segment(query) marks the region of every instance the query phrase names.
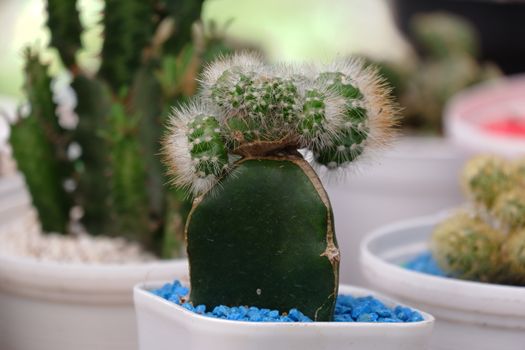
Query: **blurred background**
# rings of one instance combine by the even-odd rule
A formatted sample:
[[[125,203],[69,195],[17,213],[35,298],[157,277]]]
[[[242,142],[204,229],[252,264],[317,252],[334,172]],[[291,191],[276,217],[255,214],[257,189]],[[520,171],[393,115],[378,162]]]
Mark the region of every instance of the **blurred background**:
[[[213,21],[229,37],[248,42],[261,48],[270,60],[289,60],[330,59],[337,55],[346,55],[352,53],[362,53],[381,58],[388,58],[394,60],[402,59],[407,47],[395,27],[386,0],[329,0],[325,1],[311,0],[268,0],[264,1],[250,0],[241,1],[229,0],[209,0],[204,3],[203,18],[205,22]],[[42,47],[47,46],[50,36],[45,24],[45,2],[41,0],[0,0],[0,21],[2,28],[0,35],[0,93],[21,96],[21,86],[23,78],[22,63],[22,48],[28,44],[39,43]],[[91,26],[100,20],[103,2],[96,0],[80,0],[79,5],[82,16],[82,21],[90,30],[83,34],[85,49],[80,55],[81,62],[95,70],[97,62],[96,57],[102,45],[101,34],[102,28]],[[52,68],[55,73],[59,70],[55,52],[47,52],[47,57],[55,62]]]
[[[31,118],[18,118],[10,140],[18,168],[24,175],[45,231],[69,232],[68,223],[82,221],[92,235],[100,233],[127,237],[166,258],[180,254],[183,217],[190,206],[188,201],[167,189],[158,154],[159,140],[170,108],[194,94],[196,88],[195,79],[204,65],[220,53],[243,49],[257,50],[269,61],[322,61],[357,56],[378,69],[392,88],[392,93],[402,107],[399,142],[371,164],[350,167],[344,182],[325,183],[333,203],[342,250],[347,253],[342,276],[364,284],[358,273],[358,247],[362,236],[380,225],[398,219],[431,213],[463,202],[457,181],[459,169],[470,155],[485,151],[511,156],[525,154],[525,79],[518,74],[525,71],[525,25],[525,1],[455,0],[209,0],[201,1],[137,2],[132,6],[125,2],[96,0],[54,1],[56,19],[48,19],[45,0],[0,0],[0,116],[9,116],[0,120],[0,155],[10,159],[8,121],[13,125],[15,117],[41,113],[45,127],[56,128],[57,134],[44,134],[37,124],[31,125]],[[147,48],[134,41],[149,20],[160,22]],[[120,205],[120,213],[108,215],[99,203],[111,203],[100,185],[114,180],[113,210]],[[161,6],[143,22],[130,15],[124,24],[119,16],[131,10],[140,14],[151,5]],[[81,27],[82,31],[73,34],[73,59],[67,47],[69,30]],[[111,11],[103,12],[106,3],[123,11],[112,20]],[[0,159],[0,174],[16,167]],[[162,39],[163,25],[180,26]],[[49,146],[56,147],[45,156],[32,152]],[[49,176],[44,182],[41,175],[43,162],[49,169]],[[122,63],[128,53],[136,62],[129,67]],[[52,210],[58,206],[56,222],[50,219]],[[79,10],[80,24],[69,15]],[[52,44],[50,28],[55,28],[56,42]],[[172,11],[175,17],[165,18],[162,11]],[[110,28],[104,33],[103,20]],[[137,187],[145,192],[135,196]],[[132,221],[142,215],[140,223]]]

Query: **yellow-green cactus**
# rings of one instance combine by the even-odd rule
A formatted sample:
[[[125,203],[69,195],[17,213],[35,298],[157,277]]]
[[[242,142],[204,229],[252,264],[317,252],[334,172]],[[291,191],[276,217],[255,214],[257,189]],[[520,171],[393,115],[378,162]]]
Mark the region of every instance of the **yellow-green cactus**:
[[[511,172],[509,164],[504,160],[495,156],[489,156],[481,155],[468,162],[463,171],[462,178],[462,182],[463,188],[468,198],[476,204],[488,209],[492,207],[497,197],[503,192],[511,188],[512,186]]]
[[[509,280],[508,282],[512,284],[525,285],[525,229],[523,229],[513,234],[503,243],[501,252],[503,262],[508,270],[507,276]]]
[[[469,161],[465,168],[462,179],[465,192],[474,205],[471,213],[461,211],[437,226],[432,237],[432,252],[440,267],[448,274],[459,278],[498,283],[525,285],[525,183],[524,179],[525,167],[523,160],[512,161],[494,156],[479,156]]]
[[[501,265],[500,258],[500,250],[504,236],[482,220],[465,211],[462,211],[457,213],[437,226],[432,237],[432,253],[441,268],[456,277],[469,280],[488,281],[494,280],[501,272],[496,268]]]
[[[503,229],[511,232],[525,227],[525,188],[517,187],[498,196],[491,211],[492,215],[499,221]]]
[[[513,161],[511,166],[512,168],[512,173],[515,179],[520,185],[525,187],[525,158],[521,158]]]

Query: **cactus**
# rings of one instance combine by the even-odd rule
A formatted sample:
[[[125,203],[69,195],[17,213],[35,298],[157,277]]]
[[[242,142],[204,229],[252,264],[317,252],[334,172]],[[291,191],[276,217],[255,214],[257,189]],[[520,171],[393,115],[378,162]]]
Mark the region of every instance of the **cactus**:
[[[360,155],[387,143],[397,111],[388,96],[388,90],[373,69],[365,69],[360,61],[352,60],[337,62],[327,66],[272,66],[264,64],[256,55],[238,54],[215,62],[203,72],[201,95],[175,110],[170,119],[168,132],[163,141],[164,162],[168,165],[173,184],[188,191],[195,199],[186,226],[187,251],[190,264],[191,300],[194,304],[219,305],[249,305],[284,310],[296,307],[314,320],[331,321],[338,288],[339,258],[332,211],[328,196],[314,170],[297,150],[303,149],[310,154],[313,163],[333,171],[347,166]]]
[[[52,34],[50,44],[57,49],[62,61],[66,67],[74,67],[76,64],[76,52],[82,47],[81,38],[82,27],[80,22],[79,13],[76,6],[76,1],[47,0],[47,15],[48,13],[47,25]]]
[[[17,160],[19,169],[26,175],[26,181],[33,198],[35,206],[40,209],[40,215],[43,227],[50,231],[63,232],[67,229],[71,200],[63,185],[70,170],[65,161],[65,150],[64,145],[67,132],[59,124],[50,84],[52,80],[48,74],[48,67],[42,63],[33,49],[28,48],[25,52],[26,65],[25,69],[26,79],[24,86],[29,102],[29,115],[19,120],[18,125],[11,131],[10,140],[14,155]]]
[[[498,277],[501,272],[497,267],[501,266],[500,251],[504,236],[481,219],[472,215],[467,212],[458,212],[450,218],[437,226],[433,233],[432,242],[432,249],[433,255],[442,269],[449,272],[454,276],[458,276],[465,279],[482,281],[484,282],[491,281]]]
[[[479,156],[469,161],[465,167],[462,177],[463,186],[467,196],[473,204],[469,213],[462,211],[457,213],[437,226],[433,234],[431,244],[433,255],[442,269],[451,275],[460,278],[487,282],[525,285],[525,187],[521,172],[522,161],[511,161],[493,156]]]
[[[47,0],[48,24],[51,34],[50,46],[56,49],[71,79],[71,87],[76,96],[75,113],[78,117],[78,123],[71,131],[62,128],[51,88],[52,80],[37,50],[26,50],[26,91],[31,111],[27,118],[22,118],[14,125],[11,140],[18,166],[24,173],[45,231],[57,231],[67,234],[70,208],[80,206],[83,210],[82,223],[90,234],[120,235],[142,243],[146,247],[169,258],[181,247],[186,208],[191,205],[179,192],[163,189],[166,179],[158,154],[160,150],[159,141],[167,109],[175,102],[195,93],[194,80],[203,65],[210,44],[214,55],[228,50],[227,46],[217,44],[220,38],[207,37],[202,30],[202,23],[196,26],[200,31],[191,37],[193,23],[198,23],[203,1],[141,0],[106,0],[102,19],[104,39],[99,72],[87,72],[76,60],[76,53],[82,49],[81,36],[83,32],[77,1]],[[71,147],[81,148],[80,157],[72,159],[66,155]],[[66,182],[75,184],[68,193],[62,185]]]
[[[468,22],[458,16],[451,14],[436,12],[437,13],[425,14],[423,13],[415,15],[410,24],[411,29],[422,48],[429,56],[436,58],[444,58],[457,54],[475,57],[479,54],[479,44],[476,29]]]

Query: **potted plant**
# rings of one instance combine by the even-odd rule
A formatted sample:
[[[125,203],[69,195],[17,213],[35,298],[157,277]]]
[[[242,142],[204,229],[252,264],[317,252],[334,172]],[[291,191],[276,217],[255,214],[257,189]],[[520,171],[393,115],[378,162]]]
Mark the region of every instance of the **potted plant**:
[[[339,286],[340,256],[334,229],[334,218],[329,199],[316,173],[304,155],[315,165],[328,171],[335,171],[350,164],[359,156],[387,143],[397,110],[388,98],[388,90],[372,68],[365,69],[357,60],[342,61],[326,66],[267,66],[254,55],[240,54],[216,62],[206,69],[201,79],[202,89],[198,98],[175,110],[163,145],[165,161],[170,168],[173,184],[186,189],[195,198],[186,226],[186,239],[190,271],[188,289],[179,284],[141,284],[134,289],[141,349],[166,349],[178,345],[192,350],[213,346],[220,349],[287,349],[292,348],[313,349],[342,346],[352,344],[362,349],[374,348],[386,342],[394,349],[423,349],[432,327],[432,316],[425,314],[412,320],[417,322],[389,324],[378,314],[359,317],[358,306],[342,306],[339,292],[361,296],[372,292],[348,286]],[[342,308],[357,317],[347,321],[378,321],[382,324],[338,324],[330,321],[343,320]],[[271,321],[260,325],[241,322],[254,319]],[[298,321],[302,323],[283,325],[277,321]],[[209,318],[213,314],[223,320]]]
[[[525,109],[522,102],[525,91],[525,78],[522,74],[495,81],[488,82],[469,88],[458,94],[449,102],[444,118],[446,135],[457,147],[470,154],[491,153],[511,157],[517,157],[525,155]]]
[[[366,280],[359,270],[359,244],[364,235],[375,228],[393,221],[419,215],[426,215],[461,203],[457,178],[468,153],[442,135],[442,123],[445,106],[452,96],[467,87],[500,76],[499,70],[492,64],[479,62],[476,54],[479,48],[476,32],[469,23],[459,18],[442,14],[420,15],[413,19],[411,28],[422,50],[421,54],[412,49],[411,55],[402,62],[369,62],[378,66],[381,73],[393,87],[393,93],[399,101],[403,110],[401,121],[401,131],[403,135],[389,151],[376,158],[374,164],[368,164],[364,170],[349,174],[346,182],[327,183],[327,189],[332,199],[335,213],[341,218],[337,223],[339,232],[349,233],[340,236],[339,244],[348,259],[342,267],[342,280],[346,282],[365,284]],[[376,209],[375,215],[369,215],[368,209],[372,206]]]
[[[492,349],[496,344],[510,350],[521,349],[525,336],[525,293],[524,254],[525,204],[523,174],[525,167],[523,160],[510,161],[493,156],[479,156],[468,162],[463,175],[463,184],[471,204],[464,208],[426,218],[417,219],[385,227],[370,236],[362,245],[362,268],[372,284],[404,300],[432,312],[438,320],[432,344],[438,349],[458,349],[468,346],[475,346],[480,349]],[[413,290],[418,285],[418,291]]]
[[[104,40],[100,56],[100,68],[95,72],[87,70],[77,59],[82,43],[83,28],[76,1],[48,0],[47,5],[47,25],[51,35],[50,45],[58,54],[70,80],[66,89],[54,89],[56,80],[51,77],[38,49],[33,47],[25,50],[25,91],[29,104],[20,108],[20,117],[12,127],[10,141],[19,170],[23,173],[37,214],[30,212],[14,224],[0,226],[0,349],[132,349],[136,347],[136,332],[131,292],[132,286],[140,281],[171,278],[187,266],[184,260],[161,260],[181,257],[181,239],[188,202],[176,191],[167,191],[162,187],[165,180],[157,154],[160,149],[157,137],[162,133],[163,117],[171,104],[193,94],[195,90],[194,78],[205,61],[226,48],[214,33],[204,32],[200,17],[202,1],[174,1],[106,0],[101,20]]]

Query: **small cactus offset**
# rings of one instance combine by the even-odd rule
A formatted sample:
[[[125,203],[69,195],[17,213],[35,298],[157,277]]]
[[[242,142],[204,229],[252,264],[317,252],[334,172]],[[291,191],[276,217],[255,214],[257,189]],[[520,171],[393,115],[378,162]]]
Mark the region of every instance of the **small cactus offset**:
[[[463,174],[463,186],[466,194],[473,204],[470,210],[457,213],[437,226],[432,237],[432,252],[438,263],[448,274],[461,278],[486,282],[525,285],[525,187],[522,170],[523,161],[511,161],[493,156],[478,156],[470,161],[465,167]]]
[[[364,68],[359,60],[340,61],[326,66],[306,66],[266,65],[256,55],[238,54],[215,62],[203,72],[201,94],[185,105],[176,109],[169,122],[169,131],[163,141],[164,160],[169,167],[173,185],[186,189],[195,199],[186,226],[187,250],[190,264],[191,300],[194,304],[219,305],[251,305],[280,310],[299,309],[314,320],[331,321],[338,289],[339,256],[330,201],[316,173],[299,151],[310,154],[312,163],[334,170],[347,166],[360,155],[389,141],[391,126],[395,123],[397,110],[388,97],[388,90],[374,70]]]
[[[186,207],[191,206],[180,193],[163,189],[166,180],[158,154],[160,150],[159,140],[164,122],[163,117],[172,104],[193,94],[196,90],[194,81],[208,55],[229,51],[219,38],[211,38],[204,33],[199,19],[203,1],[141,0],[105,0],[102,18],[104,40],[100,56],[100,69],[96,72],[89,72],[75,59],[82,46],[82,27],[77,1],[47,0],[47,24],[51,33],[50,46],[57,51],[71,79],[71,88],[76,96],[75,113],[79,121],[68,129],[62,128],[51,86],[52,80],[36,49],[26,51],[26,91],[31,111],[13,126],[11,141],[18,166],[24,174],[45,231],[67,232],[71,209],[75,206],[81,207],[83,212],[81,222],[90,234],[120,235],[139,242],[154,252],[170,257],[181,247]],[[79,149],[77,157],[69,156],[71,149]],[[70,184],[66,191],[64,183]]]

